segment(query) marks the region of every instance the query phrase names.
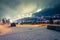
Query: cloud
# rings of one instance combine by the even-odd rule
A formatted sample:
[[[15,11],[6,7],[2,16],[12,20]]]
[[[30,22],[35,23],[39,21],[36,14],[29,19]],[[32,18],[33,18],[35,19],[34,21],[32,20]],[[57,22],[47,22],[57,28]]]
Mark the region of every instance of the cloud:
[[[39,9],[41,9],[54,6],[55,5],[60,3],[60,0],[0,0],[0,16],[1,18],[5,17],[13,19],[14,19],[18,18],[16,19],[21,18],[28,17],[29,16],[30,17],[33,13],[34,12],[38,10]]]
[[[13,20],[26,17],[30,17],[32,14],[32,12],[36,11],[37,7],[36,3],[31,3],[33,2],[29,3],[26,5],[25,3],[21,3],[21,6],[20,4],[14,8],[10,8],[9,6],[3,5],[2,9],[3,8],[4,9],[3,13],[1,17],[4,18],[5,17],[6,18],[15,19]]]
[[[0,5],[2,6],[3,5],[8,6],[12,8],[13,8],[20,4],[20,0],[0,0]]]

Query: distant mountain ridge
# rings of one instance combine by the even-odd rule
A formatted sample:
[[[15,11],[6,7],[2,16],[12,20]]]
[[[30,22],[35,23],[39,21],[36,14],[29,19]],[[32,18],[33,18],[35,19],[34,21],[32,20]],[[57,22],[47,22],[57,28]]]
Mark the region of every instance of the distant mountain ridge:
[[[19,23],[28,22],[33,22],[40,21],[40,19],[38,18],[32,17],[29,17],[25,18],[16,20],[18,24]]]

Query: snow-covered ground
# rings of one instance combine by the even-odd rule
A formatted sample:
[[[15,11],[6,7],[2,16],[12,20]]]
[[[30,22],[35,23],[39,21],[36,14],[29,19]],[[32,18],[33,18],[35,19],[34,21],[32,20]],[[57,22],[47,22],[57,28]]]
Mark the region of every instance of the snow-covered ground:
[[[46,29],[45,27],[15,27],[11,28],[12,30],[12,32],[8,34],[4,35],[2,35],[0,36],[0,40],[60,40],[60,32],[55,31]]]

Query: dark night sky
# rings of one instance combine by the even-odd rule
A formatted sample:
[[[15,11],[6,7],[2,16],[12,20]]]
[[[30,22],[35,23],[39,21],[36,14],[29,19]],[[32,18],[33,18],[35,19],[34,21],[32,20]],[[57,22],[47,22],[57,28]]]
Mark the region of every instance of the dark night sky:
[[[3,17],[9,18],[13,19],[11,18],[16,19],[27,17],[31,17],[34,11],[35,13],[37,10],[41,10],[45,8],[55,7],[53,6],[59,4],[60,4],[60,0],[0,0],[0,18],[5,18]]]

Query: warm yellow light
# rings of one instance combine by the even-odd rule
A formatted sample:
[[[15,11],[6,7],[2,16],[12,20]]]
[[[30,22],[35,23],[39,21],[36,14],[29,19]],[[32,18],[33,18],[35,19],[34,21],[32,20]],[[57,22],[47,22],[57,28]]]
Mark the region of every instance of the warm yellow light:
[[[35,12],[37,8],[37,5],[35,3],[31,3],[27,4],[27,5],[23,3],[24,4],[19,5],[14,9],[12,9],[8,7],[6,7],[6,9],[5,14],[6,12],[5,17],[10,17],[9,18],[14,20],[23,18],[27,17],[31,17],[33,12]],[[6,15],[7,15],[8,16],[6,16]]]

